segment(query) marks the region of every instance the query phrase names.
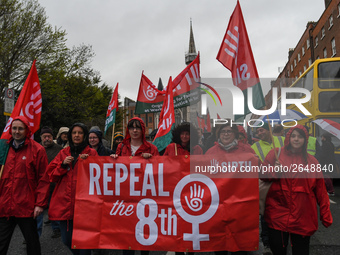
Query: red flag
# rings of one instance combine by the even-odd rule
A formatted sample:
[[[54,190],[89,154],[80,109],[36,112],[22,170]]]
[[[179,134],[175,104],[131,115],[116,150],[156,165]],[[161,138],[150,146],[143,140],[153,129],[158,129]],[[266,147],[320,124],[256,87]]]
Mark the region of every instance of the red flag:
[[[29,74],[22,89],[11,115],[2,134],[1,139],[10,139],[9,128],[14,118],[18,116],[25,116],[29,120],[30,128],[33,134],[40,128],[40,124],[42,105],[42,100],[40,87],[38,75],[37,70],[35,64],[37,60],[34,60]]]
[[[211,132],[211,127],[210,114],[208,108],[207,110],[207,115],[206,126],[207,132]]]
[[[247,32],[239,2],[237,0],[237,4],[232,15],[231,15],[226,33],[223,40],[217,56],[217,60],[221,62],[224,66],[232,72],[232,76],[234,85],[239,87],[241,90],[245,90],[246,88],[251,87],[258,83],[259,83],[259,78],[255,63],[252,52]]]
[[[217,112],[217,119],[221,119],[221,118]]]
[[[110,101],[107,112],[106,117],[104,133],[105,136],[107,129],[115,123],[116,112],[118,111],[118,86],[119,84],[117,83],[116,87]]]
[[[175,123],[174,105],[173,98],[173,88],[172,79],[170,76],[163,105],[160,115],[160,120],[158,126],[158,130],[154,139],[153,144],[157,146],[158,150],[161,151],[167,147],[171,142],[172,138],[172,129]]]

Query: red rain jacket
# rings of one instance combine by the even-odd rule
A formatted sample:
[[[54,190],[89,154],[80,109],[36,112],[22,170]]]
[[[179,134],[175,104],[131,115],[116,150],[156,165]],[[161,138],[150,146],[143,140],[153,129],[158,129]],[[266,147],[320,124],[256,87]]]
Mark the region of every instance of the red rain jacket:
[[[158,156],[159,154],[158,150],[156,146],[146,141],[145,134],[145,125],[142,119],[138,118],[139,117],[135,117],[131,119],[130,118],[129,122],[132,120],[137,120],[140,122],[142,129],[142,144],[138,149],[135,154],[135,156],[141,156],[142,153],[149,153],[153,155],[154,156]],[[128,128],[126,128],[126,132],[125,139],[118,146],[116,152],[117,155],[122,156],[131,156],[131,147],[130,143],[131,139]]]
[[[48,167],[48,171],[49,177],[51,182],[55,182],[56,186],[52,195],[48,212],[50,220],[73,220],[74,213],[75,197],[77,178],[78,166],[80,158],[78,158],[73,168],[71,163],[68,168],[62,168],[62,163],[67,156],[71,156],[71,147],[66,147],[65,149],[61,150],[54,160],[51,161]],[[88,146],[80,153],[83,154],[87,154],[90,156],[96,156],[98,155],[96,151]]]
[[[11,131],[12,125],[10,127],[10,134],[11,136],[8,142],[10,146],[4,168],[2,176],[0,180],[0,217],[33,217],[34,210],[35,206],[46,207],[48,200],[50,183],[47,178],[43,178],[48,164],[47,156],[44,147],[30,138],[32,134],[30,129],[28,120],[23,116],[18,116],[13,120],[21,120],[26,126],[26,138],[23,146],[22,146],[16,152],[12,146],[13,140]]]
[[[281,231],[307,236],[311,236],[318,228],[317,203],[320,208],[320,219],[325,227],[331,226],[333,220],[330,210],[330,204],[324,182],[322,173],[313,173],[309,172],[295,173],[282,173],[279,179],[274,173],[266,174],[271,179],[262,179],[265,181],[272,180],[273,182],[267,195],[265,211],[265,219],[269,227]],[[297,128],[301,129],[305,132],[308,142],[308,133],[302,125],[298,125],[290,129],[286,136],[285,145],[281,150],[279,160],[283,166],[294,167],[294,164],[301,164],[306,167],[301,152],[293,153],[287,149],[290,139],[291,133]],[[262,165],[275,165],[275,157],[274,150],[271,150],[266,157]],[[312,164],[317,165],[318,161],[308,153],[308,166],[311,170]],[[306,150],[307,142],[302,150]],[[305,176],[307,178],[300,178]]]

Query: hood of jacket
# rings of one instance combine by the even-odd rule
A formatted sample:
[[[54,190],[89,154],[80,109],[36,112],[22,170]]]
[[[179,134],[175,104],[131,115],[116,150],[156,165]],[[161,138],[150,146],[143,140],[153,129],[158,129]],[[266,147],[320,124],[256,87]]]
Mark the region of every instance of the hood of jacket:
[[[26,138],[30,139],[32,135],[32,132],[30,128],[29,122],[27,118],[23,116],[18,116],[14,118],[10,126],[9,132],[10,136],[9,140],[11,140],[13,138],[12,135],[12,127],[13,121],[20,120],[26,127]]]
[[[306,135],[306,139],[305,141],[303,150],[307,150],[308,139],[309,135],[306,129],[303,125],[302,125],[299,124],[294,127],[290,128],[291,129],[287,132],[284,143],[284,145],[287,149],[287,145],[288,146],[290,142],[290,138],[293,131],[297,129],[298,129],[302,130],[305,134]]]
[[[145,124],[142,119],[138,117],[133,117],[135,118],[130,119],[126,128],[126,132],[125,137],[123,141],[125,144],[126,142],[126,141],[130,140],[131,137],[129,133],[129,129],[128,126],[131,121],[136,120],[140,122],[142,130],[142,139],[143,143],[144,143],[148,142],[146,141],[145,132]]]

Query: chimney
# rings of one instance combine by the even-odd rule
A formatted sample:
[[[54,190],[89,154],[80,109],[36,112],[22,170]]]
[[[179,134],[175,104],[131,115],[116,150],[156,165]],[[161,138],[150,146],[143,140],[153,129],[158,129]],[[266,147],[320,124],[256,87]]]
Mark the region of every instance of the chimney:
[[[294,51],[294,48],[289,48],[288,61],[289,61]]]

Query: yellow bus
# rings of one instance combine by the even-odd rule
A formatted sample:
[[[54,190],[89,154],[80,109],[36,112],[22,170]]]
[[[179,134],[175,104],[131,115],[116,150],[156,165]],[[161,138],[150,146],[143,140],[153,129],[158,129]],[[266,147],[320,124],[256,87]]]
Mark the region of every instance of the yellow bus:
[[[307,89],[311,92],[311,98],[308,102],[303,104],[306,109],[312,114],[309,118],[298,121],[299,124],[303,124],[309,128],[309,133],[317,138],[321,145],[321,135],[326,132],[313,122],[311,121],[318,119],[330,119],[340,124],[340,58],[326,58],[317,60],[289,87],[299,87]],[[335,137],[332,137],[332,142],[336,149],[336,155],[338,163],[340,163],[340,140]],[[288,94],[287,98],[300,98],[303,96],[299,93]],[[301,112],[295,105],[289,105],[286,109],[292,109]]]

